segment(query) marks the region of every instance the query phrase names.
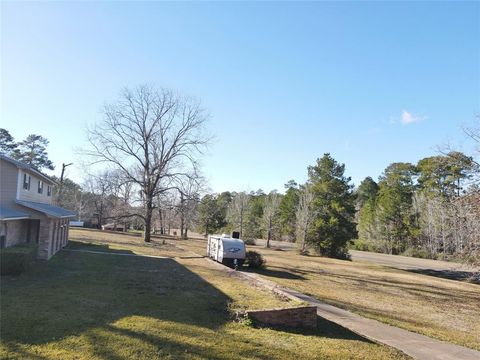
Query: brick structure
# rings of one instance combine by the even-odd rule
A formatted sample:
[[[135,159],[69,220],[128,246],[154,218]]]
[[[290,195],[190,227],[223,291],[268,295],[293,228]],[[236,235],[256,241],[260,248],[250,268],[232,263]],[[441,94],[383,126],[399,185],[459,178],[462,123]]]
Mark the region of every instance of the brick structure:
[[[299,328],[306,328],[315,329],[317,326],[317,306],[304,306],[300,307],[281,309],[271,309],[261,310],[247,311],[247,316],[255,321],[266,325],[281,326]]]

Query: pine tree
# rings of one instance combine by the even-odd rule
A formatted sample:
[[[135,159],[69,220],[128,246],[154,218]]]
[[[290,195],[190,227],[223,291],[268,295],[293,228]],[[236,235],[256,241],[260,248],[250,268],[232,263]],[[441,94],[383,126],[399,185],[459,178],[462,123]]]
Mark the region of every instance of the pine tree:
[[[290,180],[285,186],[286,190],[285,194],[282,198],[280,205],[279,214],[279,220],[281,228],[281,232],[282,236],[286,236],[290,240],[295,240],[296,230],[295,228],[296,224],[296,209],[298,205],[299,201],[299,193],[300,191],[297,184],[294,180]]]
[[[8,130],[1,128],[0,129],[0,152],[5,154],[9,156],[13,156],[17,148],[17,144],[15,143],[14,139],[11,135]]]
[[[416,231],[414,221],[412,210],[412,199],[415,188],[413,179],[416,174],[416,170],[415,166],[409,163],[391,163],[385,170],[383,174],[380,178],[379,187],[380,187],[376,204],[376,219],[379,223],[381,229],[379,238],[381,239],[384,252],[391,253],[399,253],[405,250],[409,246],[408,242]]]
[[[316,165],[309,167],[309,181],[312,185],[312,189],[314,196],[314,201],[313,205],[315,214],[315,218],[313,222],[312,236],[309,240],[310,244],[321,254],[331,257],[346,258],[348,255],[346,247],[348,242],[357,237],[356,226],[354,222],[355,208],[355,197],[353,193],[353,185],[350,184],[351,178],[344,176],[345,165],[337,163],[327,152],[321,159],[318,159]]]
[[[39,135],[31,134],[24,140],[18,143],[18,152],[15,152],[13,155],[16,159],[24,162],[40,170],[46,168],[50,170],[54,170],[53,163],[48,159],[48,155],[46,149],[49,143],[47,139]]]

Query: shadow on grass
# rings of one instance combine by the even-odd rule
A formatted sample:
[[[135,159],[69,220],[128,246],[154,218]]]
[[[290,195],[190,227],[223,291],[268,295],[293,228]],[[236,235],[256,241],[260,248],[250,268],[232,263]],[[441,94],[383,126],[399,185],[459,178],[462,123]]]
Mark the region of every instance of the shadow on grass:
[[[178,256],[178,258],[183,259],[198,259],[207,258],[207,256],[202,256],[198,255],[200,256]]]
[[[417,282],[401,281],[390,278],[374,277],[367,279],[363,276],[356,275],[330,274],[325,275],[334,281],[335,278],[339,279],[353,282],[352,286],[358,286],[362,288],[366,286],[372,286],[372,291],[381,292],[387,294],[392,295],[392,291],[396,292],[399,290],[418,296],[428,300],[434,300],[438,298],[442,298],[447,301],[467,301],[471,302],[473,300],[477,301],[479,298],[478,292],[464,289],[455,291],[455,297],[452,297],[452,292],[449,288]]]
[[[214,329],[229,321],[227,309],[230,298],[200,277],[172,259],[162,259],[138,256],[112,256],[105,254],[65,251],[58,254],[49,261],[36,263],[32,270],[16,278],[10,277],[2,279],[2,294],[0,331],[4,342],[14,341],[26,344],[40,344],[56,339],[78,334],[91,328],[102,326],[131,315],[137,315]],[[134,254],[127,250],[112,251],[105,245],[71,244],[70,249],[85,250],[123,254]]]
[[[317,329],[306,329],[289,327],[279,326],[266,325],[261,323],[255,323],[254,327],[259,328],[270,328],[294,334],[310,335],[333,339],[352,340],[364,342],[369,343],[374,343],[368,339],[363,337],[340,325],[319,316],[317,316]]]
[[[129,250],[115,249],[111,249],[109,244],[93,244],[88,242],[84,242],[83,238],[81,241],[69,241],[68,246],[64,249],[69,250],[81,250],[101,252],[109,253],[128,254],[135,254]]]
[[[174,354],[174,359],[183,359],[200,358],[216,360],[239,358],[237,359],[252,358],[266,360],[272,359],[271,349],[265,346],[265,344],[237,333],[234,337],[228,334],[223,338],[218,334],[205,334],[206,336],[215,337],[217,342],[219,342],[223,345],[215,350],[209,346],[201,343],[191,343],[179,342],[170,337],[164,332],[145,335],[134,330],[121,328],[113,326],[108,326],[108,330],[120,336],[124,337],[148,342],[149,345],[160,348],[159,355],[169,358]],[[181,330],[177,333],[182,337],[195,337],[199,335],[190,331]],[[295,358],[296,354],[290,350],[282,349],[283,358]],[[247,348],[240,345],[248,344]],[[297,334],[304,334],[301,331]]]
[[[252,269],[246,266],[241,269],[244,272],[255,273],[269,277],[273,277],[277,278],[295,280],[306,280],[303,276],[293,273],[290,269],[280,270],[284,268],[278,267],[269,267],[261,269]]]
[[[104,254],[77,252],[60,252],[49,261],[36,264],[32,270],[16,278],[2,279],[2,295],[0,325],[3,345],[13,353],[30,358],[43,359],[40,355],[34,356],[19,346],[53,343],[69,336],[83,336],[88,339],[89,346],[96,355],[110,359],[125,358],[115,353],[115,342],[134,341],[137,349],[142,349],[141,341],[176,355],[176,358],[189,358],[193,354],[213,359],[223,359],[229,356],[212,353],[212,345],[198,345],[187,339],[211,339],[218,336],[232,346],[239,340],[249,344],[255,341],[240,336],[233,339],[231,335],[219,333],[219,329],[232,319],[228,311],[230,298],[202,278],[174,260],[135,256],[111,256]],[[324,319],[319,319],[317,330],[281,329],[292,333],[338,339],[369,341],[348,330]],[[263,344],[259,342],[253,350],[241,350],[238,356],[269,359],[268,349],[262,350]],[[114,252],[106,245],[89,245],[82,243],[71,243],[71,249],[82,249],[103,252]],[[152,322],[142,328],[132,315]],[[138,330],[114,325],[117,320],[122,320]],[[171,331],[164,332],[166,322],[171,324]],[[132,252],[121,249],[115,253],[127,254]],[[285,272],[274,271],[270,274],[281,275]]]
[[[444,270],[422,269],[408,269],[407,272],[411,272],[419,274],[431,276],[452,280],[463,281],[468,281],[476,284],[480,284],[480,278],[478,279],[474,278],[475,273],[471,271]]]
[[[88,237],[80,236],[70,236],[68,248],[72,248],[73,249],[82,246],[105,246],[116,245],[123,246],[134,247],[138,249],[142,249],[146,248],[157,249],[174,253],[181,253],[185,252],[184,250],[167,243],[163,243],[163,241],[159,241],[158,239],[154,239],[150,242],[146,243],[142,240],[140,238],[136,241],[120,241],[116,239],[112,238],[106,239],[93,239]]]

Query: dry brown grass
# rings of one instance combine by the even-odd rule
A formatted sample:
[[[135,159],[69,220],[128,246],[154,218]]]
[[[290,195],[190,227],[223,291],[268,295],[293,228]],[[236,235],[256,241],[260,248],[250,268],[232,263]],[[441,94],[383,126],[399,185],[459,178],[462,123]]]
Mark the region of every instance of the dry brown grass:
[[[480,350],[480,285],[428,276],[368,263],[347,261],[311,256],[299,256],[294,250],[278,251],[257,246],[249,246],[249,248],[261,252],[267,260],[267,268],[259,272],[263,277],[317,298],[328,303],[383,322],[442,340]],[[187,240],[179,243],[185,247],[204,254],[206,242],[201,240]]]

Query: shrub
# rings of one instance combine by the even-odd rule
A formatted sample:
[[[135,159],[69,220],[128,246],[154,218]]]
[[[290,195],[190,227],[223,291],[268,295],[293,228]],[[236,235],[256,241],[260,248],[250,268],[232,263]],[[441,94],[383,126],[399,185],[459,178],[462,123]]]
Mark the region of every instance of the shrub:
[[[354,250],[366,251],[373,252],[378,252],[378,247],[373,243],[375,242],[359,238],[361,239],[355,239],[352,243],[349,244],[348,248]]]
[[[351,260],[351,256],[349,253],[347,248],[345,247],[338,247],[335,251],[330,253],[328,256],[334,258],[344,260]]]
[[[248,267],[253,268],[262,268],[266,265],[266,261],[263,256],[259,253],[255,251],[247,251],[245,261]]]
[[[435,259],[435,257],[430,256],[427,250],[423,248],[409,247],[411,248],[407,248],[402,254],[404,256],[420,258],[427,259]]]
[[[25,271],[30,263],[36,258],[37,250],[37,244],[23,244],[12,247],[6,248],[0,250],[0,275],[18,275]]]
[[[244,240],[245,245],[256,245],[256,241],[253,239],[248,239]]]

